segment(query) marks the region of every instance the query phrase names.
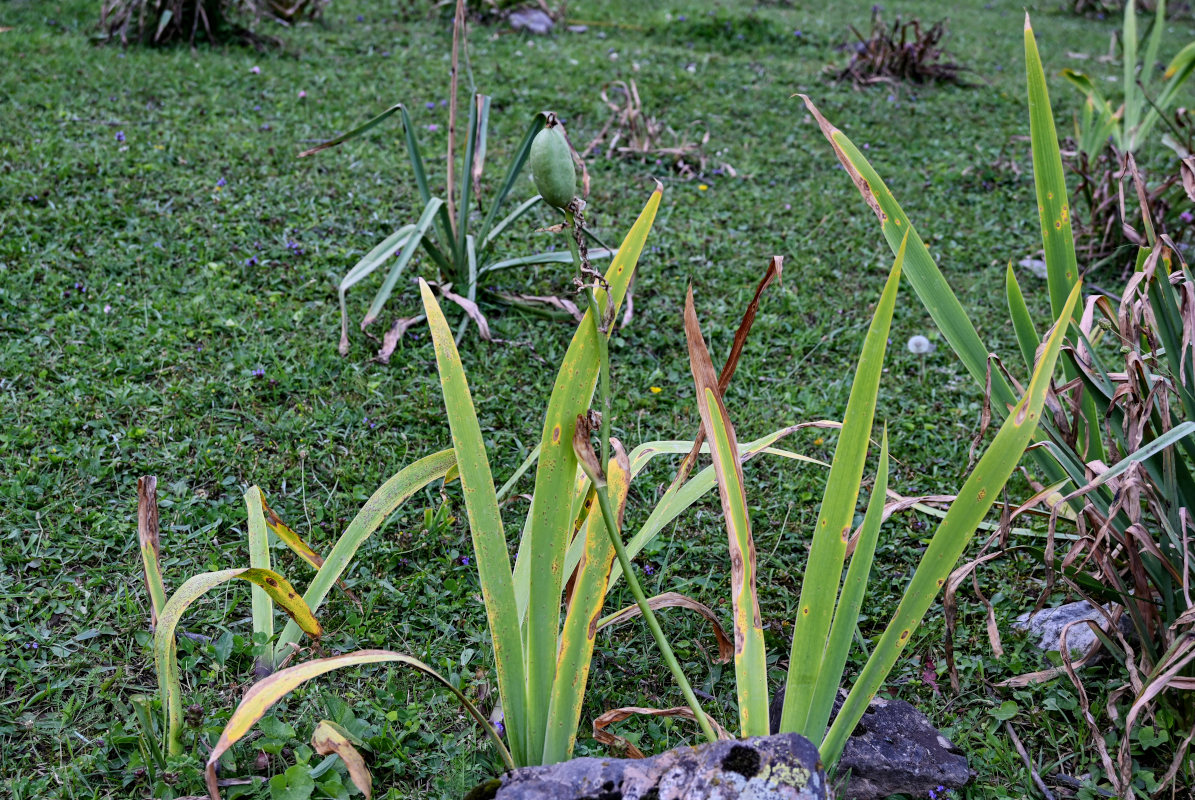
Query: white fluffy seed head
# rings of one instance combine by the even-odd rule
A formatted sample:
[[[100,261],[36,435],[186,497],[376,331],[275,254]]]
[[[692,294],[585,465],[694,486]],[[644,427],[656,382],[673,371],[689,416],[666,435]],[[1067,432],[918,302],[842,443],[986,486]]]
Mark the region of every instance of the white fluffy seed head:
[[[912,354],[923,355],[932,352],[936,347],[928,338],[923,335],[914,335],[908,341],[907,348]]]

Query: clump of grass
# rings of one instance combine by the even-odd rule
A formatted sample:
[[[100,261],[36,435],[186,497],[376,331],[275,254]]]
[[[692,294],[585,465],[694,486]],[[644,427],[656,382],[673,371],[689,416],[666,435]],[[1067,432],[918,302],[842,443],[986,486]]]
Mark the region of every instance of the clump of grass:
[[[582,159],[599,150],[604,144],[606,158],[620,158],[642,162],[652,159],[666,163],[681,177],[688,179],[704,173],[711,161],[704,148],[710,141],[709,131],[696,121],[683,133],[677,131],[660,118],[651,116],[645,110],[636,83],[633,79],[628,82],[617,80],[606,84],[601,91],[601,98],[612,113],[603,127],[581,154]],[[738,174],[729,164],[720,163],[716,168],[733,177]]]
[[[881,10],[875,6],[872,14],[870,35],[864,37],[853,25],[849,28],[857,40],[854,44],[854,52],[848,65],[836,73],[836,80],[849,80],[857,86],[867,86],[879,83],[952,83],[958,85],[967,85],[960,75],[966,68],[949,59],[950,54],[940,46],[946,32],[944,19],[925,29],[916,17],[905,22],[899,15],[891,26],[883,21]]]

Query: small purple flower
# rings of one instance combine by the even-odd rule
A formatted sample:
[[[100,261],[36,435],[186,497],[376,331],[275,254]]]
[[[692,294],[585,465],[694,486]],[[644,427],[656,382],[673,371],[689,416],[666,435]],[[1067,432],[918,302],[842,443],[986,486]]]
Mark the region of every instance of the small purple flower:
[[[358,22],[364,22],[364,18],[363,15],[357,15],[356,20]]]
[[[110,314],[112,310],[112,306],[108,304],[106,304],[103,309],[103,313],[108,314]]]
[[[382,57],[388,57],[390,56],[390,52],[388,51],[382,51],[381,54]]]
[[[652,564],[648,563],[643,566],[643,570],[645,575],[650,576],[655,574],[656,568]]]
[[[499,736],[505,736],[505,728],[504,724],[502,720],[498,720],[494,725],[496,731]]]
[[[25,644],[25,649],[33,649],[35,650],[39,648],[38,642],[34,641],[30,641]]]
[[[245,267],[250,267],[257,266],[259,262],[256,256],[252,256],[245,261]]]
[[[426,129],[430,132],[436,132],[438,129],[438,125],[433,123],[426,125]]]
[[[449,101],[445,99],[440,101],[440,106],[443,107],[447,107]]]
[[[115,135],[115,140],[122,143],[126,141],[126,137],[124,131],[117,131]]]
[[[687,18],[686,16],[682,14],[683,15],[678,15],[676,19],[677,19],[678,22],[684,22],[688,19]]]
[[[260,104],[258,104],[253,107],[254,112],[255,111],[259,111],[262,109],[261,108]]]
[[[724,174],[724,170],[721,168],[716,168],[712,171],[712,175],[716,176],[720,176]]]
[[[799,29],[795,29],[792,34],[797,37],[801,37],[803,36],[803,32]]]
[[[1181,221],[1187,224],[1190,224],[1195,221],[1195,215],[1193,215],[1191,211],[1185,211],[1180,214]]]
[[[196,352],[202,352],[203,350],[203,346],[202,344],[198,344],[197,346],[196,344]]]
[[[260,74],[261,70],[259,66],[253,65],[255,66],[251,67],[249,71],[253,74]]]
[[[252,373],[253,377],[260,378],[265,376],[265,369],[260,367],[253,370]]]
[[[427,101],[425,105],[425,107],[429,110],[435,109],[436,105],[435,101]]]
[[[458,558],[458,563],[463,566],[469,566],[470,562],[469,556],[462,556]]]
[[[225,178],[221,177],[217,180],[216,186],[218,187],[222,187],[226,186],[226,182]]]

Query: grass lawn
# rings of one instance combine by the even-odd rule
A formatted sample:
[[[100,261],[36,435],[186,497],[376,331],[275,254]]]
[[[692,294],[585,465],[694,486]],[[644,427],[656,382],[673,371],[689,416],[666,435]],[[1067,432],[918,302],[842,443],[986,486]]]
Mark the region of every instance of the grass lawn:
[[[0,793],[15,798],[148,797],[131,697],[156,690],[136,541],[136,477],[159,476],[166,586],[198,572],[246,564],[244,487],[259,484],[281,516],[324,552],[371,492],[405,464],[450,444],[431,347],[420,325],[385,366],[370,361],[377,346],[352,326],[350,355],[340,358],[336,281],[375,242],[418,214],[420,204],[396,124],[308,160],[295,153],[402,100],[410,106],[426,148],[433,187],[443,183],[451,29],[444,17],[396,10],[426,4],[337,0],[322,23],[282,31],[286,50],[109,48],[93,43],[98,3],[9,1],[0,7],[0,180]],[[718,157],[739,172],[680,180],[663,165],[593,160],[589,223],[606,240],[619,240],[659,179],[665,201],[639,268],[633,324],[614,336],[614,432],[626,443],[691,436],[698,424],[681,323],[683,294],[690,281],[718,363],[770,255],[785,255],[784,286],[769,291],[726,402],[743,441],[797,421],[841,417],[862,336],[892,259],[872,217],[794,92],[805,93],[870,156],[908,212],[993,349],[1014,343],[1001,300],[1003,269],[1041,247],[1031,177],[1022,49],[1022,3],[1000,0],[952,6],[947,41],[975,87],[878,86],[862,91],[827,81],[823,66],[843,63],[848,24],[866,28],[871,3],[577,2],[568,11],[588,32],[533,39],[479,26],[470,31],[471,79],[494,98],[488,162],[503,168],[534,111],[555,109],[585,143],[607,120],[599,90],[606,81],[635,79],[647,108],[681,132],[700,120]],[[965,592],[956,644],[962,691],[954,695],[945,674],[942,612],[935,605],[888,681],[888,691],[921,707],[969,756],[977,776],[966,798],[1026,797],[1034,790],[1001,722],[1009,717],[1041,771],[1083,775],[1097,764],[1069,682],[1013,691],[992,684],[1047,663],[1006,624],[1036,598],[1044,577],[1032,563],[1008,556],[978,572],[1004,634],[1005,656],[991,656],[982,605]],[[416,495],[363,549],[347,579],[363,609],[334,598],[323,613],[326,652],[381,646],[418,656],[484,697],[493,664],[458,488]],[[457,797],[496,769],[492,751],[449,696],[399,668],[350,671],[291,696],[268,731],[261,775],[279,775],[300,758],[318,718],[347,720],[369,744],[377,797]],[[960,484],[983,399],[905,284],[876,419],[889,421],[896,492],[950,493]],[[487,306],[497,345],[469,333],[461,350],[497,479],[504,480],[537,443],[545,400],[573,327]],[[763,459],[746,467],[760,561],[761,605],[778,685],[824,472]],[[183,625],[214,643],[179,642],[186,702],[201,705],[203,732],[217,734],[251,676],[248,590],[231,585],[193,608]],[[600,634],[576,753],[602,755],[587,723],[609,707],[683,704],[644,627],[636,621]],[[638,560],[650,593],[679,590],[730,614],[726,539],[713,493]],[[1115,75],[1119,65],[1075,61],[1068,53],[1104,54],[1116,22],[1072,17],[1054,0],[1030,5],[1061,128],[1078,101],[1057,75],[1067,65]],[[931,530],[916,514],[899,514],[883,527],[862,633],[878,637]],[[724,723],[736,718],[733,670],[710,663],[709,633],[681,611],[663,614],[681,661]],[[630,721],[622,727],[642,749],[656,752],[697,739],[685,723]],[[544,267],[503,278],[513,291],[565,292],[572,270]],[[660,463],[632,491],[627,524],[641,522],[675,465]],[[552,217],[538,210],[505,240],[511,255],[535,252]],[[418,292],[404,278],[376,329],[418,308]],[[172,765],[175,795],[201,792],[197,759]],[[811,431],[789,441],[794,450],[829,459],[835,441]],[[943,5],[904,1],[888,10],[936,21]],[[277,568],[303,586],[311,570],[276,548]],[[903,344],[920,332],[939,344],[923,365]],[[361,318],[379,277],[349,293],[353,321]],[[1045,320],[1044,285],[1028,275],[1031,308]],[[1167,45],[1192,39],[1192,21],[1177,19]],[[620,583],[607,608],[632,602]]]

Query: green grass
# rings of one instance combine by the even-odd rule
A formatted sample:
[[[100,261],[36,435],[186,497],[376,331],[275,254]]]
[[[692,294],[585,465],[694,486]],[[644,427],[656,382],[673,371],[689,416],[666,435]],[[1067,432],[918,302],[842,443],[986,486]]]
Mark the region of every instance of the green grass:
[[[95,3],[13,1],[0,8],[0,131],[0,788],[14,798],[147,796],[130,696],[153,691],[151,647],[135,538],[136,476],[159,476],[165,582],[247,562],[242,488],[256,482],[286,521],[324,552],[367,496],[400,467],[450,441],[427,335],[406,340],[387,367],[369,361],[376,346],[353,329],[350,357],[337,356],[336,279],[381,238],[419,211],[397,126],[302,162],[294,154],[398,101],[408,102],[429,152],[443,152],[447,99],[450,29],[441,17],[397,14],[363,2],[333,3],[324,23],[282,32],[288,49],[263,55],[241,49],[122,50],[92,44]],[[589,222],[603,237],[621,237],[658,178],[667,191],[636,285],[636,321],[614,337],[614,433],[627,442],[691,435],[698,424],[680,324],[682,295],[690,279],[718,362],[770,254],[786,256],[784,287],[768,293],[726,403],[744,441],[793,421],[841,416],[853,361],[891,259],[862,203],[793,93],[805,92],[866,151],[904,205],[993,347],[1014,344],[999,302],[1005,264],[1040,248],[1027,150],[1020,4],[1002,0],[954,15],[947,40],[981,88],[878,87],[863,92],[826,83],[821,67],[841,60],[846,24],[866,25],[870,3],[769,5],[697,3],[667,7],[625,1],[569,4],[590,32],[535,40],[473,29],[470,60],[477,87],[494,95],[489,162],[503,165],[533,112],[550,107],[567,120],[575,140],[588,141],[606,120],[598,89],[605,80],[635,78],[647,107],[680,130],[701,119],[740,179],[711,174],[685,183],[654,164],[593,162]],[[376,645],[407,652],[456,677],[482,699],[490,690],[487,636],[458,493],[424,492],[365,547],[348,579],[365,610],[335,599],[322,615],[329,653]],[[943,676],[942,615],[932,610],[888,686],[927,711],[970,756],[979,777],[967,798],[1025,797],[1028,775],[991,710],[1013,699],[1019,733],[1042,768],[1079,776],[1094,765],[1069,684],[993,694],[989,682],[1044,666],[1044,658],[1010,636],[1003,660],[990,657],[980,605],[964,599],[958,648],[964,692],[954,699]],[[393,669],[348,674],[289,699],[262,773],[276,776],[297,762],[319,714],[350,722],[369,744],[378,797],[459,796],[496,766],[479,733],[431,684]],[[899,303],[877,416],[890,421],[895,491],[932,493],[958,484],[982,398],[940,341],[925,367],[902,346],[912,333],[935,334],[910,292]],[[461,350],[497,479],[503,480],[528,453],[570,328],[501,309],[487,309],[495,336],[516,344],[487,345],[470,334]],[[783,659],[823,473],[760,459],[747,468],[769,654]],[[179,642],[186,702],[203,706],[202,730],[215,736],[245,686],[253,662],[248,589],[229,586],[193,609],[182,626],[216,643]],[[729,613],[726,544],[713,495],[641,556],[648,591],[681,590]],[[631,622],[600,635],[582,724],[616,705],[679,705],[679,696],[642,625]],[[1057,76],[1070,50],[1101,54],[1116,23],[1072,18],[1051,1],[1032,8],[1062,130],[1076,102]],[[882,529],[863,634],[877,636],[929,531],[905,514]],[[709,663],[707,632],[682,613],[663,615],[681,660],[722,721],[735,719],[732,671]],[[1040,571],[1010,558],[980,572],[1002,622],[1026,609],[1040,587]],[[642,748],[656,751],[696,739],[693,729],[663,721],[626,726]],[[571,271],[546,269],[505,279],[514,290],[564,291]],[[543,244],[532,231],[551,219],[539,213],[507,240],[512,256]],[[201,791],[194,761],[172,765],[175,794]],[[643,517],[643,491],[672,477],[661,465],[628,504],[628,525]],[[400,285],[386,313],[416,314],[415,287]],[[301,586],[311,571],[276,549],[277,568]],[[914,1],[892,10],[936,20],[938,4]],[[833,445],[807,434],[792,446],[828,458]],[[1044,285],[1032,283],[1031,308],[1045,319]],[[926,660],[936,663],[942,696],[923,678]],[[370,297],[360,288],[349,299],[357,319]],[[443,157],[428,162],[433,186],[442,184]],[[577,754],[603,752],[583,731]],[[608,608],[631,602],[620,586]],[[1174,23],[1190,39],[1190,19]]]

